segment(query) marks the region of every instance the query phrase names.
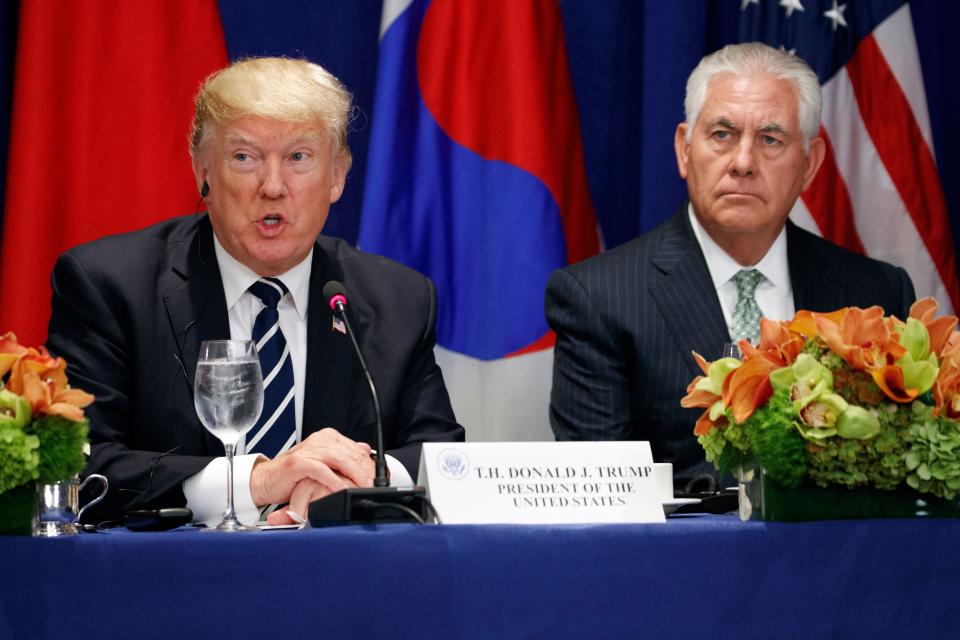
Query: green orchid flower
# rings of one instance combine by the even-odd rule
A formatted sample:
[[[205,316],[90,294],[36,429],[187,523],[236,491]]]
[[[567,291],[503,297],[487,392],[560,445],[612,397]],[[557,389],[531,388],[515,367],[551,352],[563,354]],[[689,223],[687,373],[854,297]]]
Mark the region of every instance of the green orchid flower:
[[[696,389],[709,392],[718,396],[722,395],[723,383],[727,375],[732,371],[741,365],[741,361],[735,358],[726,357],[718,359],[710,364],[707,376],[702,378],[695,386]]]
[[[913,318],[909,318],[904,326],[897,329],[900,336],[900,342],[908,351],[894,363],[903,371],[903,385],[905,389],[916,390],[917,395],[921,395],[931,389],[939,374],[939,363],[935,354],[930,352],[930,339],[928,330],[922,322]]]
[[[31,407],[28,401],[24,398],[6,389],[0,390],[0,429],[5,428],[12,428],[19,429],[25,426],[29,422],[31,415]]]
[[[721,358],[711,363],[708,369],[707,376],[703,377],[695,386],[695,389],[708,392],[718,397],[722,396],[723,384],[727,376],[731,372],[741,365],[741,361],[735,358],[726,357],[728,358]],[[709,407],[709,418],[712,422],[716,422],[724,413],[725,409],[722,400],[718,400]]]

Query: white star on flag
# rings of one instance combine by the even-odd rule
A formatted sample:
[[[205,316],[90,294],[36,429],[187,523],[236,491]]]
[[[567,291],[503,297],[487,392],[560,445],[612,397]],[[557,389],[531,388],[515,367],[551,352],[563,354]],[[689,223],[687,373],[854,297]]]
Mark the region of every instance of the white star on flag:
[[[785,9],[786,13],[786,17],[791,17],[794,11],[799,11],[803,12],[804,8],[801,3],[801,0],[780,0],[779,5]]]
[[[743,11],[751,4],[759,4],[759,0],[741,0],[741,6],[740,10]]]
[[[834,0],[832,9],[825,11],[823,15],[831,20],[833,30],[836,31],[838,24],[844,27],[848,26],[844,18],[843,13],[848,5],[844,4],[838,6],[838,0]]]

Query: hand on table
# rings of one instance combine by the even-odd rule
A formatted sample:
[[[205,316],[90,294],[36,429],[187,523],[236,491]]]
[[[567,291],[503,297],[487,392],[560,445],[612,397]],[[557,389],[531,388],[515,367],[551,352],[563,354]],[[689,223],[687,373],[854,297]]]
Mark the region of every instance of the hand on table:
[[[291,510],[303,516],[310,501],[348,487],[359,486],[372,486],[375,470],[369,445],[352,441],[333,429],[328,428],[314,433],[284,453],[271,460],[261,460],[255,463],[250,476],[250,490],[254,503],[259,506],[289,502]],[[293,523],[285,513],[273,513],[268,521],[272,524]]]

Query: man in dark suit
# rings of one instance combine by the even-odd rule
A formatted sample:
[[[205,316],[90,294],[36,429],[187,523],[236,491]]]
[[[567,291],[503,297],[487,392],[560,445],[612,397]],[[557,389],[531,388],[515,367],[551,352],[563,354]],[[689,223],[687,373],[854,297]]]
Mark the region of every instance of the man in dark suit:
[[[547,320],[557,335],[550,415],[553,430],[558,440],[650,440],[655,461],[671,462],[679,485],[712,470],[692,432],[698,412],[679,407],[688,383],[700,372],[690,353],[695,350],[710,360],[720,357],[723,344],[758,336],[760,315],[780,320],[791,318],[797,310],[829,311],[840,307],[880,305],[888,312],[905,318],[915,295],[910,279],[902,269],[849,252],[795,226],[787,218],[800,193],[809,186],[825,155],[824,141],[818,137],[821,103],[820,86],[814,72],[799,58],[760,44],[732,45],[704,58],[688,79],[685,103],[686,119],[675,131],[675,150],[680,174],[688,183],[689,202],[654,230],[618,248],[553,273],[546,291]]]
[[[112,488],[103,503],[90,510],[90,521],[115,519],[128,509],[191,506],[198,521],[218,522],[226,495],[224,446],[199,423],[193,402],[193,380],[201,341],[216,339],[258,339],[268,401],[257,425],[238,444],[235,489],[241,519],[255,520],[264,506],[289,502],[289,510],[304,517],[308,502],[348,486],[371,486],[374,474],[371,445],[376,440],[371,395],[347,335],[325,301],[322,289],[329,280],[342,281],[349,297],[348,314],[381,397],[387,461],[395,485],[409,483],[418,466],[421,442],[463,440],[463,429],[455,421],[441,374],[434,360],[436,293],[429,279],[385,258],[362,253],[341,241],[319,235],[331,204],[340,197],[351,159],[345,136],[352,100],[338,80],[317,65],[298,60],[263,58],[238,62],[206,79],[198,95],[190,148],[196,179],[209,215],[176,218],[138,232],[107,238],[71,250],[59,258],[53,274],[53,309],[47,346],[68,360],[72,383],[97,396],[89,409],[92,449],[87,471],[106,474]],[[270,515],[270,523],[293,522],[285,509]],[[277,346],[275,363],[262,361],[272,345]],[[258,337],[257,328],[266,317],[270,329]]]

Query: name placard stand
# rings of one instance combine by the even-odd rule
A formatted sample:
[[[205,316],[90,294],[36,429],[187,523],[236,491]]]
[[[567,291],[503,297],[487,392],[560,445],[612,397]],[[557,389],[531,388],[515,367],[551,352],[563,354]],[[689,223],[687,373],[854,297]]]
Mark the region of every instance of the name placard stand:
[[[624,442],[518,442],[496,443],[428,443],[423,445],[418,484],[426,488],[430,499],[445,524],[511,523],[524,524],[659,522],[666,522],[660,500],[649,442]]]

